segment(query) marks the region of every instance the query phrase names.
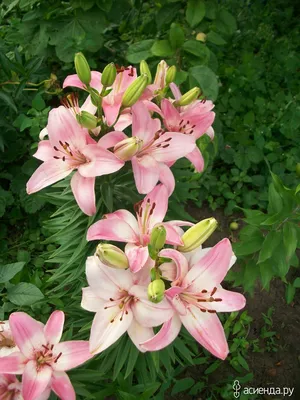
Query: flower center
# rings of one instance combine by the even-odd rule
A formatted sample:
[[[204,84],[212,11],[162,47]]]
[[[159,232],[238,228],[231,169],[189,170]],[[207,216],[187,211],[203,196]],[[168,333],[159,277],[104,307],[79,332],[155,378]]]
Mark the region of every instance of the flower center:
[[[42,345],[42,350],[38,350],[35,354],[37,366],[38,369],[44,365],[52,366],[50,365],[53,363],[57,363],[58,359],[60,358],[62,354],[61,351],[58,355],[54,355],[53,352],[54,345],[47,344],[49,345]]]
[[[110,320],[111,324],[112,323],[116,320],[117,316],[121,322],[125,316],[128,315],[128,309],[130,308],[130,304],[134,301],[136,301],[136,298],[132,295],[131,295],[125,290],[123,290],[119,299],[115,300],[112,298],[109,299],[111,303],[110,304],[105,306],[104,309],[108,309],[112,307],[118,306],[121,311],[121,316],[119,313]]]
[[[75,149],[76,150],[72,150],[70,144],[66,142],[59,141],[59,147],[55,146],[53,146],[54,150],[60,155],[54,156],[52,157],[55,159],[60,159],[65,162],[67,160],[70,164],[70,162],[74,164],[74,166],[75,166],[87,163],[88,161],[84,155],[79,151]]]
[[[193,134],[194,130],[194,129],[196,125],[192,125],[191,126],[190,121],[185,121],[182,119],[179,124],[179,126],[174,127],[178,132],[189,135]]]
[[[190,293],[186,292],[179,295],[182,301],[193,305],[200,309],[203,312],[216,313],[216,309],[215,311],[211,303],[216,302],[220,302],[223,300],[222,299],[218,297],[214,297],[214,296],[217,291],[217,287],[214,287],[210,294],[207,290],[203,289],[200,293]]]
[[[149,237],[150,233],[149,230],[149,220],[154,211],[156,204],[155,202],[151,203],[149,197],[145,205],[143,205],[143,201],[139,202],[134,205],[134,209],[136,213],[139,227],[141,235],[140,239],[140,243],[143,245],[147,245],[149,241]]]

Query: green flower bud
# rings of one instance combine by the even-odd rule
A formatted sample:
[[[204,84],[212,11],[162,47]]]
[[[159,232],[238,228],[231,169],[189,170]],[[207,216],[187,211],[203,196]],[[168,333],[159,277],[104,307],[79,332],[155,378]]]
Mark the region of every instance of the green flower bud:
[[[165,286],[164,281],[160,279],[156,279],[148,285],[148,298],[151,302],[156,303],[158,303],[163,300],[164,296]]]
[[[75,58],[74,60],[76,72],[81,82],[85,84],[85,85],[89,85],[89,84],[91,80],[91,73],[89,65],[84,55],[80,52],[75,54]]]
[[[197,99],[201,92],[201,91],[198,87],[194,87],[194,88],[190,90],[182,96],[179,100],[175,102],[175,105],[180,106],[185,106],[190,104],[195,100]]]
[[[238,223],[234,221],[235,222],[231,222],[230,225],[230,229],[233,230],[237,230],[239,227]]]
[[[140,73],[146,75],[147,75],[148,79],[148,83],[149,85],[152,81],[152,77],[151,72],[147,63],[145,60],[142,60],[140,63]]]
[[[154,84],[159,86],[160,89],[162,89],[165,87],[166,83],[166,74],[168,69],[168,65],[167,64],[163,59],[157,66],[156,74],[154,80]]]
[[[99,93],[96,89],[90,88],[89,92],[91,97],[92,104],[97,107],[101,107],[102,103],[102,98],[101,98]]]
[[[143,140],[137,137],[130,137],[132,138],[125,139],[116,144],[114,148],[114,154],[119,158],[124,161],[130,160],[141,148],[143,144]]]
[[[174,81],[176,76],[176,66],[172,66],[168,68],[166,75],[166,84],[168,85]]]
[[[148,79],[147,75],[143,74],[132,82],[129,86],[124,93],[122,100],[122,106],[125,107],[130,107],[137,102],[144,91],[148,83]]]
[[[215,218],[209,218],[204,220],[203,220],[193,226],[186,231],[181,238],[184,244],[183,246],[178,246],[178,250],[181,252],[189,252],[199,247],[216,229],[218,224]]]
[[[164,247],[166,239],[166,230],[164,226],[160,225],[153,228],[151,233],[150,240],[150,244],[154,250],[158,252]]]
[[[80,114],[76,114],[76,118],[79,124],[85,128],[89,129],[93,129],[97,127],[97,117],[86,111],[82,111]]]
[[[109,244],[99,244],[97,247],[96,251],[96,255],[98,256],[102,263],[109,267],[119,269],[125,269],[129,267],[129,265],[127,257],[123,251],[117,247],[113,245]]]
[[[115,63],[109,63],[104,69],[102,73],[101,79],[101,83],[105,86],[112,86],[116,78],[117,72],[116,68],[114,64]]]

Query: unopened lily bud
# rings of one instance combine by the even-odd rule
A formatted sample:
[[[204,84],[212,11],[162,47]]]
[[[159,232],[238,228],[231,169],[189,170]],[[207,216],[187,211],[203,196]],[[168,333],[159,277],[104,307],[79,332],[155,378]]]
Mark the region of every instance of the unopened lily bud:
[[[140,63],[140,73],[143,74],[147,75],[148,79],[148,83],[149,85],[152,81],[152,77],[151,72],[147,63],[145,60],[142,60]]]
[[[148,285],[148,298],[150,301],[154,303],[158,303],[163,300],[164,297],[165,287],[164,281],[160,279],[156,279]]]
[[[164,226],[160,225],[153,228],[151,233],[150,240],[150,244],[154,250],[155,250],[158,252],[164,247],[166,239],[166,230]]]
[[[84,55],[80,52],[75,54],[75,58],[74,60],[76,72],[81,82],[85,84],[85,85],[89,85],[89,84],[91,80],[91,73],[89,65]]]
[[[200,88],[196,87],[194,87],[194,88],[190,90],[182,96],[179,100],[175,102],[175,105],[181,106],[185,106],[190,104],[195,100],[197,99],[201,92]]]
[[[178,246],[178,250],[181,252],[189,252],[199,247],[216,229],[218,224],[215,218],[209,218],[204,220],[203,220],[193,226],[186,231],[181,238],[184,244],[183,246]]]
[[[125,107],[130,107],[137,102],[144,91],[148,83],[148,78],[146,74],[142,74],[142,75],[133,81],[129,86],[124,93],[122,100],[122,106]]]
[[[92,114],[86,111],[82,111],[80,114],[76,114],[76,118],[79,124],[85,128],[89,129],[93,129],[97,127],[97,117],[96,117]]]
[[[112,86],[116,78],[117,72],[116,68],[114,64],[115,63],[109,63],[104,69],[102,73],[101,79],[101,83],[105,86]]]
[[[199,41],[204,42],[206,41],[206,37],[207,35],[205,33],[201,32],[202,33],[198,33],[196,36],[196,40]]]
[[[101,262],[109,267],[115,268],[118,269],[125,269],[129,267],[129,265],[127,257],[123,251],[117,247],[113,245],[109,244],[99,244],[96,250],[96,254],[99,258]]]
[[[163,59],[157,66],[156,74],[154,80],[154,84],[159,86],[160,89],[162,89],[165,87],[166,81],[165,83],[166,78],[166,74],[168,69],[168,65],[167,64]]]
[[[168,85],[174,81],[176,76],[176,66],[172,66],[168,68],[166,75],[166,84]]]
[[[125,139],[116,144],[114,148],[114,154],[120,159],[124,161],[130,160],[137,152],[139,152],[143,144],[143,142],[140,138],[136,137],[130,137],[132,138]]]

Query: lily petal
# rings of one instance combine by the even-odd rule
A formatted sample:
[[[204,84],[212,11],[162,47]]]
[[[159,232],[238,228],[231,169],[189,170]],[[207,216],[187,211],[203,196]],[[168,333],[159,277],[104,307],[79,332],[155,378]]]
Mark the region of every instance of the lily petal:
[[[164,118],[164,121],[166,126],[168,130],[172,130],[172,128],[176,128],[179,127],[180,122],[182,119],[179,112],[178,111],[171,102],[167,99],[162,99],[161,103],[161,107]],[[179,129],[175,129],[176,131]]]
[[[140,194],[146,194],[153,190],[158,181],[160,172],[158,164],[154,158],[146,154],[145,156],[139,157],[134,156],[131,161],[132,161],[132,167],[134,175],[135,182],[137,189]]]
[[[196,144],[194,138],[190,136],[187,136],[181,133],[175,132],[166,132],[157,139],[154,144],[149,151],[156,161],[161,162],[170,162],[175,161],[180,158],[185,156],[195,149]]]
[[[117,217],[113,218],[109,217],[96,222],[90,227],[87,232],[87,241],[96,240],[110,240],[122,242],[135,243],[139,241],[139,239],[135,232],[129,224],[123,220],[122,220]]]
[[[185,257],[181,253],[176,250],[172,249],[164,249],[160,251],[159,256],[162,257],[171,258],[175,263],[177,271],[177,273],[173,283],[174,285],[178,285],[182,282],[177,282],[177,280],[181,280],[180,281],[184,278],[188,271],[188,263]]]
[[[132,136],[136,136],[143,140],[144,146],[148,144],[154,137],[155,133],[159,130],[161,125],[159,119],[152,119],[148,110],[144,103],[141,100],[132,106]]]
[[[204,159],[200,150],[197,146],[196,146],[194,150],[186,155],[186,157],[194,166],[197,171],[198,172],[202,172],[204,169]]]
[[[138,300],[133,303],[131,307],[134,317],[138,323],[145,327],[153,327],[158,326],[168,320],[172,317],[174,312],[168,301],[165,299],[158,303],[153,303],[148,300],[147,288],[143,286],[134,285],[130,290],[130,294],[135,296]]]
[[[33,174],[27,183],[27,193],[30,194],[34,193],[54,183],[55,183],[69,175],[72,171],[74,169],[65,163],[61,160],[52,159],[45,162],[37,168],[37,169]]]
[[[168,193],[167,189],[163,184],[159,184],[145,197],[141,204],[142,215],[141,216],[141,220],[147,220],[149,229],[153,229],[156,224],[160,224],[163,220],[167,212],[168,206]],[[149,214],[149,207],[153,211]]]
[[[188,291],[197,293],[204,289],[209,290],[220,284],[223,280],[227,273],[231,260],[233,254],[231,244],[228,239],[223,239],[202,257],[190,270],[183,281],[183,286],[188,287]]]
[[[245,297],[241,294],[236,292],[226,290],[219,286],[215,292],[213,297],[216,299],[220,299],[222,300],[211,302],[207,302],[203,303],[206,309],[214,310],[217,312],[229,312],[236,311],[240,310],[245,307],[246,301]]]
[[[86,310],[92,312],[96,312],[103,308],[104,306],[105,301],[96,294],[96,291],[93,291],[91,287],[84,287],[86,288],[82,288],[82,294],[81,307]]]
[[[212,314],[207,312],[203,312],[197,307],[193,305],[190,305],[185,316],[180,316],[182,322],[185,327],[192,336],[204,347],[210,352],[217,357],[224,360],[227,356],[229,351],[223,327],[216,314]]]
[[[35,349],[39,349],[43,344],[47,343],[44,333],[42,324],[31,317],[27,314],[23,312],[15,312],[10,315],[9,320],[10,326],[13,336],[14,340],[16,344],[20,350],[27,358],[31,358],[33,354]]]
[[[101,147],[97,144],[91,144],[86,146],[82,149],[82,153],[90,161],[83,164],[79,165],[78,170],[82,176],[87,177],[92,177],[106,175],[118,171],[124,165],[124,161],[122,161],[116,157],[113,153]]]
[[[22,394],[24,399],[29,400],[35,400],[44,392],[48,385],[50,381],[52,374],[52,369],[49,365],[44,365],[40,368],[37,368],[36,360],[31,360],[26,364],[22,379]]]
[[[115,130],[117,131],[110,132],[106,134],[103,137],[102,136],[98,142],[98,146],[102,147],[105,149],[111,148],[113,147],[119,142],[125,139],[127,139],[127,137],[123,132],[119,131]]]
[[[147,341],[152,337],[153,337],[153,329],[151,328],[144,327],[138,323],[138,322],[133,319],[133,320],[127,332],[132,341],[138,349],[139,351],[143,352],[148,351],[142,347],[141,348],[140,343]]]
[[[175,188],[175,181],[174,176],[170,168],[166,164],[162,163],[158,163],[159,167],[159,179],[161,183],[165,185],[168,191],[168,196],[171,196]]]
[[[91,216],[96,213],[96,207],[95,192],[94,188],[95,184],[95,177],[85,177],[80,174],[79,171],[76,171],[71,180],[71,188],[76,201],[81,210],[87,215]]]
[[[146,351],[157,351],[163,349],[175,340],[179,333],[181,328],[181,321],[177,315],[174,315],[171,319],[164,323],[159,332],[150,339],[141,343],[140,342],[140,347]]]
[[[85,85],[81,82],[77,74],[73,74],[73,75],[66,76],[68,77],[64,80],[63,84],[63,88],[65,88],[69,86],[76,87],[83,89],[85,89]],[[99,91],[102,89],[101,78],[101,73],[97,71],[91,71],[91,79],[90,86],[94,88]]]
[[[52,158],[57,155],[55,150],[54,149],[51,145],[49,140],[43,140],[38,143],[38,150],[32,155],[36,158],[42,161],[46,161],[54,159]]]
[[[47,342],[52,344],[56,344],[60,341],[62,334],[64,325],[65,317],[64,312],[62,311],[54,311],[50,316],[44,328],[44,332]]]
[[[57,356],[57,361],[52,364],[53,369],[57,371],[66,371],[76,367],[84,363],[88,360],[93,357],[89,351],[89,341],[67,341],[65,342],[61,342],[55,345],[53,349],[53,354]]]
[[[76,400],[76,396],[75,391],[70,380],[68,376],[65,372],[61,372],[55,371],[53,374],[51,383],[51,387],[52,389],[58,397],[62,400]]]
[[[129,309],[125,310],[128,312],[122,312],[118,305],[114,306],[107,309],[97,313],[94,318],[91,330],[90,343],[90,350],[92,354],[97,354],[103,351],[120,338],[128,329],[132,322],[133,316],[132,311]]]
[[[21,352],[14,352],[7,356],[1,357],[0,360],[0,373],[9,374],[22,374],[24,370],[26,361],[27,361],[27,358],[23,356]]]
[[[127,257],[129,262],[130,270],[134,273],[135,273],[141,270],[147,262],[149,255],[147,246],[140,246],[130,243],[128,243],[125,248],[125,253]]]

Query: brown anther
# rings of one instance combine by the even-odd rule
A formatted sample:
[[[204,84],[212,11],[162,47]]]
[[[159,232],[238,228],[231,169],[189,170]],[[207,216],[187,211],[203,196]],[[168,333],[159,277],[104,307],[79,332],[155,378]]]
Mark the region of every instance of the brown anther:
[[[214,287],[211,293],[211,297],[212,296],[216,293],[217,289],[217,287]]]
[[[54,347],[53,343],[50,348],[50,350],[53,350]]]
[[[204,289],[203,291],[202,289],[202,293],[207,293],[207,290]]]
[[[126,316],[128,313],[127,309],[125,312]]]
[[[162,146],[162,148],[166,148],[169,147],[169,144],[165,144],[167,145]]]
[[[196,126],[197,125],[194,125],[190,128],[194,129]]]
[[[215,302],[219,302],[223,300],[220,298],[215,298],[214,300]]]
[[[183,119],[182,119],[179,124],[180,125],[183,123]]]
[[[120,321],[124,320],[123,319],[123,317],[120,317]]]
[[[65,161],[65,156],[63,156],[62,160]]]
[[[157,148],[161,147],[161,144],[156,145],[156,149]]]
[[[112,298],[108,299],[111,301],[114,301],[114,299]]]
[[[168,142],[172,140],[172,137],[169,138],[165,140],[164,141],[164,142]]]
[[[60,352],[54,361],[54,363],[57,363],[58,359],[61,357],[62,353],[63,352]]]
[[[49,349],[46,345],[42,345],[42,347],[48,351],[49,351]]]
[[[113,319],[109,322],[112,323],[114,322],[114,319]]]
[[[54,159],[59,159],[61,158],[57,156],[53,156]]]
[[[59,141],[59,142],[62,147],[64,147],[64,146],[62,141]]]
[[[216,311],[214,310],[206,310],[210,313],[216,313]]]
[[[205,309],[200,309],[200,311],[204,312],[208,311]]]
[[[57,147],[55,146],[54,145],[54,150],[57,151],[59,151]]]
[[[70,146],[68,142],[65,142],[65,144],[69,147]]]

